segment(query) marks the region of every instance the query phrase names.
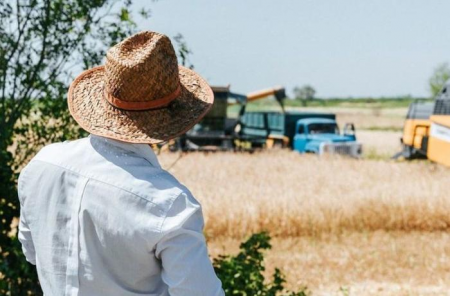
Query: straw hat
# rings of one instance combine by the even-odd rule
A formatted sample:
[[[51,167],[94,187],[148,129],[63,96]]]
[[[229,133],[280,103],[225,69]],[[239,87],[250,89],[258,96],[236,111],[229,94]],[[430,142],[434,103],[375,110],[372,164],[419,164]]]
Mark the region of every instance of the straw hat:
[[[154,32],[144,31],[126,39],[108,50],[105,65],[86,70],[72,82],[68,94],[68,102],[70,113],[83,129],[93,134],[132,143],[143,143],[154,144],[174,138],[186,132],[202,118],[209,110],[213,103],[213,92],[204,79],[191,70],[178,65],[176,55],[170,40],[167,36]]]

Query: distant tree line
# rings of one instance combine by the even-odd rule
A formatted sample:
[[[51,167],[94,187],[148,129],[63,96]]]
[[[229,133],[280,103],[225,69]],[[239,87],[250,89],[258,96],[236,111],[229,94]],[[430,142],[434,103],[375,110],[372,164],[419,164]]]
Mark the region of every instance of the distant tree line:
[[[315,98],[316,90],[310,85],[305,85],[301,87],[296,87],[293,89],[294,95],[294,99],[300,101],[302,105],[302,106],[306,107],[309,101],[311,101]]]
[[[446,62],[442,63],[435,68],[428,82],[430,94],[432,99],[436,97],[443,88],[445,84],[450,78],[450,64]],[[301,106],[305,107],[314,100],[316,99],[316,92],[315,88],[308,84],[301,87],[296,86],[293,90],[294,96],[293,100],[300,102]],[[356,100],[360,102],[363,101],[372,102],[385,99],[386,100],[392,100],[407,101],[416,99],[409,96],[382,98],[335,98],[342,101],[340,102],[347,101]],[[426,99],[425,97],[420,99]]]

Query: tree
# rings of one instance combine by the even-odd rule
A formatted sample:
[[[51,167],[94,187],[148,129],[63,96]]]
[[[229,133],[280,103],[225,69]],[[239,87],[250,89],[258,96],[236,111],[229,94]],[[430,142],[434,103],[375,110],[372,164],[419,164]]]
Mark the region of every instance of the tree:
[[[189,57],[193,52],[192,51],[188,46],[185,40],[183,34],[179,33],[172,39],[174,39],[177,45],[178,49],[178,56],[182,65],[189,68],[190,69],[194,69],[194,65],[190,62]]]
[[[295,87],[293,91],[294,91],[295,99],[299,100],[302,102],[302,106],[307,106],[307,102],[313,100],[315,96],[316,92],[316,91],[312,86],[308,85],[304,85],[303,87],[299,88],[300,87]]]
[[[29,265],[24,259],[16,234],[16,220],[19,215],[19,204],[16,191],[16,181],[18,172],[25,162],[43,145],[53,141],[61,141],[79,136],[84,133],[72,120],[68,113],[65,99],[68,86],[73,77],[73,73],[99,64],[108,48],[136,30],[136,26],[130,17],[131,0],[2,0],[0,4],[0,216],[0,295],[41,295],[34,266]],[[145,17],[146,10],[140,13]]]
[[[437,96],[444,86],[446,82],[450,79],[450,67],[448,63],[443,63],[436,67],[430,79],[429,80],[429,85],[431,94],[433,98]]]

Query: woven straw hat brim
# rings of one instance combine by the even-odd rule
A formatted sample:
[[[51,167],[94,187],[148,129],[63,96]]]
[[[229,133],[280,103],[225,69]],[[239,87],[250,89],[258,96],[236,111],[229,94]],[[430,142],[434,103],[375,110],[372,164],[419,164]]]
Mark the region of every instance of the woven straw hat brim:
[[[181,66],[179,68],[181,91],[180,95],[166,107],[152,110],[138,111],[128,111],[119,109],[113,106],[103,98],[104,77],[105,73],[103,65],[86,71],[79,75],[70,86],[68,94],[68,104],[70,112],[73,117],[83,129],[93,134],[132,143],[140,143],[155,144],[175,138],[183,134],[193,127],[211,109],[214,99],[213,92],[205,80],[193,71]]]

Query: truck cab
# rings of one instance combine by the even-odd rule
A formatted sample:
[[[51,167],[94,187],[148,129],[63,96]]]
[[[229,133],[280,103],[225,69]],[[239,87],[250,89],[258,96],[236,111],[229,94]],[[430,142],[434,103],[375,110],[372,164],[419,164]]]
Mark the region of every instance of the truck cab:
[[[332,154],[337,154],[346,155],[354,157],[360,157],[362,153],[362,145],[356,141],[355,129],[353,124],[347,124],[344,129],[344,131],[341,135],[338,125],[335,120],[323,118],[307,118],[298,120],[296,124],[296,131],[293,142],[293,149],[301,153]]]

